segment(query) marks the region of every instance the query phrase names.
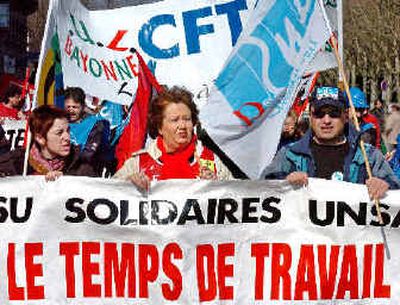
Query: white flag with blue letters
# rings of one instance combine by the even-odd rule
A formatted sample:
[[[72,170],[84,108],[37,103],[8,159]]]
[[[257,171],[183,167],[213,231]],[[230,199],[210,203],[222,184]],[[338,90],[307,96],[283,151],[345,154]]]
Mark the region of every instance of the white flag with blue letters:
[[[254,179],[259,177],[264,167],[268,165],[274,156],[280,136],[282,123],[295,97],[301,78],[318,52],[329,38],[331,34],[324,18],[323,5],[317,0],[265,0],[259,2],[249,19],[250,20],[215,82],[207,105],[203,107],[200,115],[203,126],[214,141],[249,177]]]

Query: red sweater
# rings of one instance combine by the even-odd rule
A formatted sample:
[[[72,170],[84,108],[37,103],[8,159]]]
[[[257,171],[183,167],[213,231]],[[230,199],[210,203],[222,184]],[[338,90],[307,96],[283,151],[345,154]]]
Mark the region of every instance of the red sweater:
[[[18,120],[18,110],[16,109],[7,107],[4,103],[0,103],[0,118],[8,118]]]

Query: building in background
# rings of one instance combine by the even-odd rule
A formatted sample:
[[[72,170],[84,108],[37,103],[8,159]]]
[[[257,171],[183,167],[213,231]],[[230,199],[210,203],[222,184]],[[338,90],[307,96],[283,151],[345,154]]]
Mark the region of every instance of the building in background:
[[[37,0],[7,0],[9,1],[0,0],[0,75],[10,74],[23,79],[25,73],[25,69],[28,63],[29,59],[28,36],[27,17],[37,10]]]

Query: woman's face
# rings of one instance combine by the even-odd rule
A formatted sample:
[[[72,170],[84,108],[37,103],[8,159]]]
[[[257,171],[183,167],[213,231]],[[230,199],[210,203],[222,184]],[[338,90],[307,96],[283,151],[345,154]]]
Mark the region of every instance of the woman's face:
[[[158,131],[163,138],[164,146],[167,152],[174,152],[183,148],[187,146],[191,142],[193,134],[193,128],[192,115],[189,107],[182,103],[171,103],[166,106],[163,114],[163,118],[161,126]]]
[[[52,126],[47,133],[46,139],[39,135],[37,137],[37,141],[41,147],[41,151],[44,157],[50,159],[57,157],[65,157],[69,155],[70,151],[70,138],[69,125],[67,119],[55,119]]]

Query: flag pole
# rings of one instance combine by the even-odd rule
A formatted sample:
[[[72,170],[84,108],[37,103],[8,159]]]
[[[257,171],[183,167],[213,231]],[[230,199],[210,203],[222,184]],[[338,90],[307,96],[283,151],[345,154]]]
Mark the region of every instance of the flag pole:
[[[357,119],[355,110],[354,106],[349,89],[349,87],[345,73],[344,68],[343,62],[341,58],[339,53],[337,40],[332,29],[328,18],[325,11],[322,1],[320,0],[319,2],[328,30],[331,34],[330,42],[334,51],[337,62],[338,63],[339,73],[342,77],[344,88],[349,101],[350,110],[351,116],[357,131],[360,131],[360,127]],[[360,140],[360,146],[365,163],[368,176],[368,178],[373,178],[370,164],[366,154],[365,146],[363,140]],[[378,199],[374,199],[375,205],[376,206],[378,219],[380,224],[383,225],[383,221],[380,209],[380,204]]]
[[[26,121],[25,133],[27,133],[27,137],[25,137],[24,142],[25,149],[23,171],[23,177],[26,177],[27,173],[29,154],[29,150],[31,139],[31,135],[28,122],[30,118],[27,118]],[[30,71],[30,67],[27,67],[25,76],[24,85],[22,93],[22,95],[25,100],[25,104],[26,106],[26,102],[28,95],[29,97],[29,83]],[[29,105],[29,111],[32,110],[32,105]]]
[[[350,111],[352,119],[357,131],[360,131],[360,127],[357,118],[354,105],[352,99],[349,88],[343,65],[343,61],[340,57],[337,45],[336,37],[332,34],[330,41],[333,47],[338,64],[339,69],[339,73],[341,74],[344,87],[347,96],[349,101]],[[382,217],[380,209],[380,203],[379,199],[375,198],[373,200],[377,211],[377,215],[379,223],[381,226],[381,231],[383,238],[384,246],[385,244],[387,258],[390,259],[390,251],[388,245],[386,236],[383,227],[384,223]],[[359,144],[364,160],[369,180],[373,177],[370,164],[366,153],[364,141],[361,138]]]
[[[27,138],[25,147],[24,162],[23,173],[23,177],[26,177],[27,175],[28,168],[29,152],[31,144],[32,139],[32,135],[30,131],[29,125],[28,124],[27,133]]]
[[[338,48],[340,57],[340,59],[341,57],[343,64],[345,60],[343,50],[343,1],[341,0],[337,0],[337,9],[336,7],[337,13],[338,33]],[[343,78],[340,72],[339,71],[338,80],[339,86],[343,91]]]
[[[356,114],[355,109],[350,92],[349,87],[344,71],[343,63],[341,59],[338,51],[336,38],[333,34],[330,39],[333,46],[336,58],[338,62],[339,72],[342,76],[343,83],[346,94],[348,98],[349,102],[351,117],[355,126],[357,131],[360,131],[360,126]],[[373,177],[370,164],[366,153],[364,141],[360,139],[360,147],[365,161],[368,178],[372,178]],[[380,224],[383,225],[382,214],[381,216],[379,200],[375,199],[374,201],[377,209],[377,214]]]
[[[343,62],[339,54],[338,46],[336,38],[332,29],[328,18],[325,11],[323,4],[321,0],[319,1],[326,24],[331,35],[330,42],[334,51],[337,62],[338,63],[339,73],[342,77],[342,79],[345,91],[348,97],[350,109],[351,116],[357,131],[360,131],[360,127],[357,119],[355,110],[353,102],[351,96],[347,79],[345,74]],[[390,259],[390,250],[388,245],[386,236],[384,231],[383,226],[384,225],[380,209],[380,203],[378,199],[374,199],[374,203],[377,211],[377,215],[380,226],[384,244],[385,246],[387,258]],[[372,176],[373,178],[370,164],[366,152],[364,142],[361,138],[359,144],[364,159],[369,180]]]

